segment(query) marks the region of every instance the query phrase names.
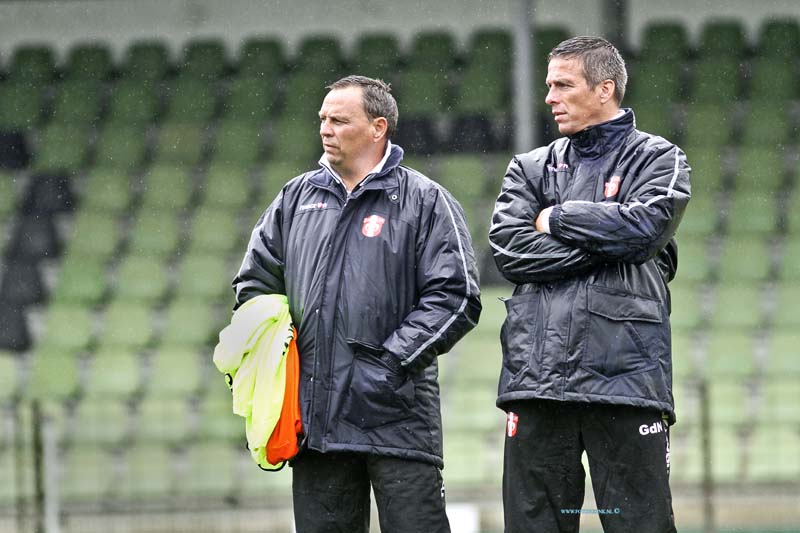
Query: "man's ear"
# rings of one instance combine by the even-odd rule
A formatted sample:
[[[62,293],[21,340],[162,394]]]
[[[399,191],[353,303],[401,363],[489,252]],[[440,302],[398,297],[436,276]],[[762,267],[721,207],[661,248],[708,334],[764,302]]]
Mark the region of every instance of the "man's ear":
[[[387,132],[388,124],[386,117],[379,117],[372,120],[372,124],[373,132],[373,142],[378,142],[384,139]]]
[[[615,93],[616,85],[614,81],[610,79],[606,79],[598,84],[597,88],[599,92],[598,94],[602,104],[606,104],[608,101],[615,99]]]

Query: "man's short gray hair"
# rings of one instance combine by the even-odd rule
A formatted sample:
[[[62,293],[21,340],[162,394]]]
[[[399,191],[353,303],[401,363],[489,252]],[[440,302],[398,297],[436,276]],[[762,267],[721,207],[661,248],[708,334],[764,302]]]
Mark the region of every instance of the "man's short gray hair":
[[[578,58],[582,61],[584,77],[589,85],[593,88],[603,81],[609,79],[615,82],[615,99],[618,105],[622,102],[625,92],[628,77],[624,60],[615,46],[605,39],[599,37],[581,36],[566,40],[557,45],[550,53],[548,57],[548,63],[554,58]]]
[[[333,90],[356,86],[362,88],[364,110],[371,119],[382,117],[387,119],[387,139],[391,139],[396,129],[398,120],[398,108],[395,100],[391,93],[391,88],[389,84],[381,80],[358,75],[349,75],[327,86],[326,89]]]

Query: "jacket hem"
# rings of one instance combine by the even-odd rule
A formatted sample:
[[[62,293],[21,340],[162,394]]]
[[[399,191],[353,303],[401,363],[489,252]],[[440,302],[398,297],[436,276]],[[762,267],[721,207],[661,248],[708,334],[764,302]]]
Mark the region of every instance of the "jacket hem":
[[[659,410],[668,414],[670,426],[675,423],[675,418],[674,407],[668,403],[631,397],[598,395],[579,393],[566,393],[560,397],[545,395],[531,391],[516,391],[502,394],[497,398],[496,406],[505,411],[507,410],[507,404],[514,401],[525,400],[540,400],[563,401],[582,403],[594,403],[618,405],[626,405],[637,407]]]
[[[421,451],[390,447],[370,445],[347,444],[335,443],[328,443],[324,448],[315,446],[309,446],[309,448],[322,453],[339,452],[348,452],[363,453],[403,459],[415,460],[432,464],[443,470],[444,465],[442,457]]]

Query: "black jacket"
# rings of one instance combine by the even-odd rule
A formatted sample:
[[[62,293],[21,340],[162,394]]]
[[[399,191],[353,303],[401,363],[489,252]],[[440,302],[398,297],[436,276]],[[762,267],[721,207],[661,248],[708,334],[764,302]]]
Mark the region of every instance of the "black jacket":
[[[357,185],[348,199],[344,186],[323,167],[290,180],[263,215],[254,230],[239,273],[233,281],[238,305],[258,294],[286,293],[294,322],[298,327],[298,348],[301,364],[300,400],[306,447],[321,451],[356,451],[424,460],[442,467],[442,436],[436,356],[446,352],[478,322],[480,309],[478,274],[462,208],[446,190],[419,173],[399,165],[404,151],[394,145],[382,172]]]
[[[506,301],[507,317],[501,332],[503,359],[497,404],[501,407],[511,400],[538,398],[571,401],[622,404],[653,408],[669,413],[674,422],[668,282],[674,277],[678,253],[673,237],[690,196],[689,170],[684,153],[665,139],[635,130],[633,111],[627,109],[622,116],[514,158],[508,167],[493,215],[490,240],[496,264],[504,276],[516,285],[513,297]],[[535,220],[541,209],[555,205],[549,219],[551,235],[535,231]]]

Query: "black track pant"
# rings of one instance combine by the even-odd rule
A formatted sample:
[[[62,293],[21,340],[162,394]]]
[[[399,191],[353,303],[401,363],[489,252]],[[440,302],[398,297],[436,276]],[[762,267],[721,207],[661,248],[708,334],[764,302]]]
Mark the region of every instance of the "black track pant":
[[[375,495],[381,531],[385,533],[449,533],[450,529],[445,510],[444,486],[440,469],[431,463],[356,453],[322,453],[306,450],[293,463],[293,506],[297,533],[365,533],[369,531],[370,509],[370,485]]]
[[[579,531],[581,513],[599,514],[605,533],[663,533],[675,531],[669,484],[669,435],[667,423],[658,411],[627,406],[535,400],[513,402],[505,406],[509,419],[506,432],[503,486],[505,529],[506,533],[562,533]],[[580,458],[584,449],[587,454],[597,508],[583,508],[585,473]]]

